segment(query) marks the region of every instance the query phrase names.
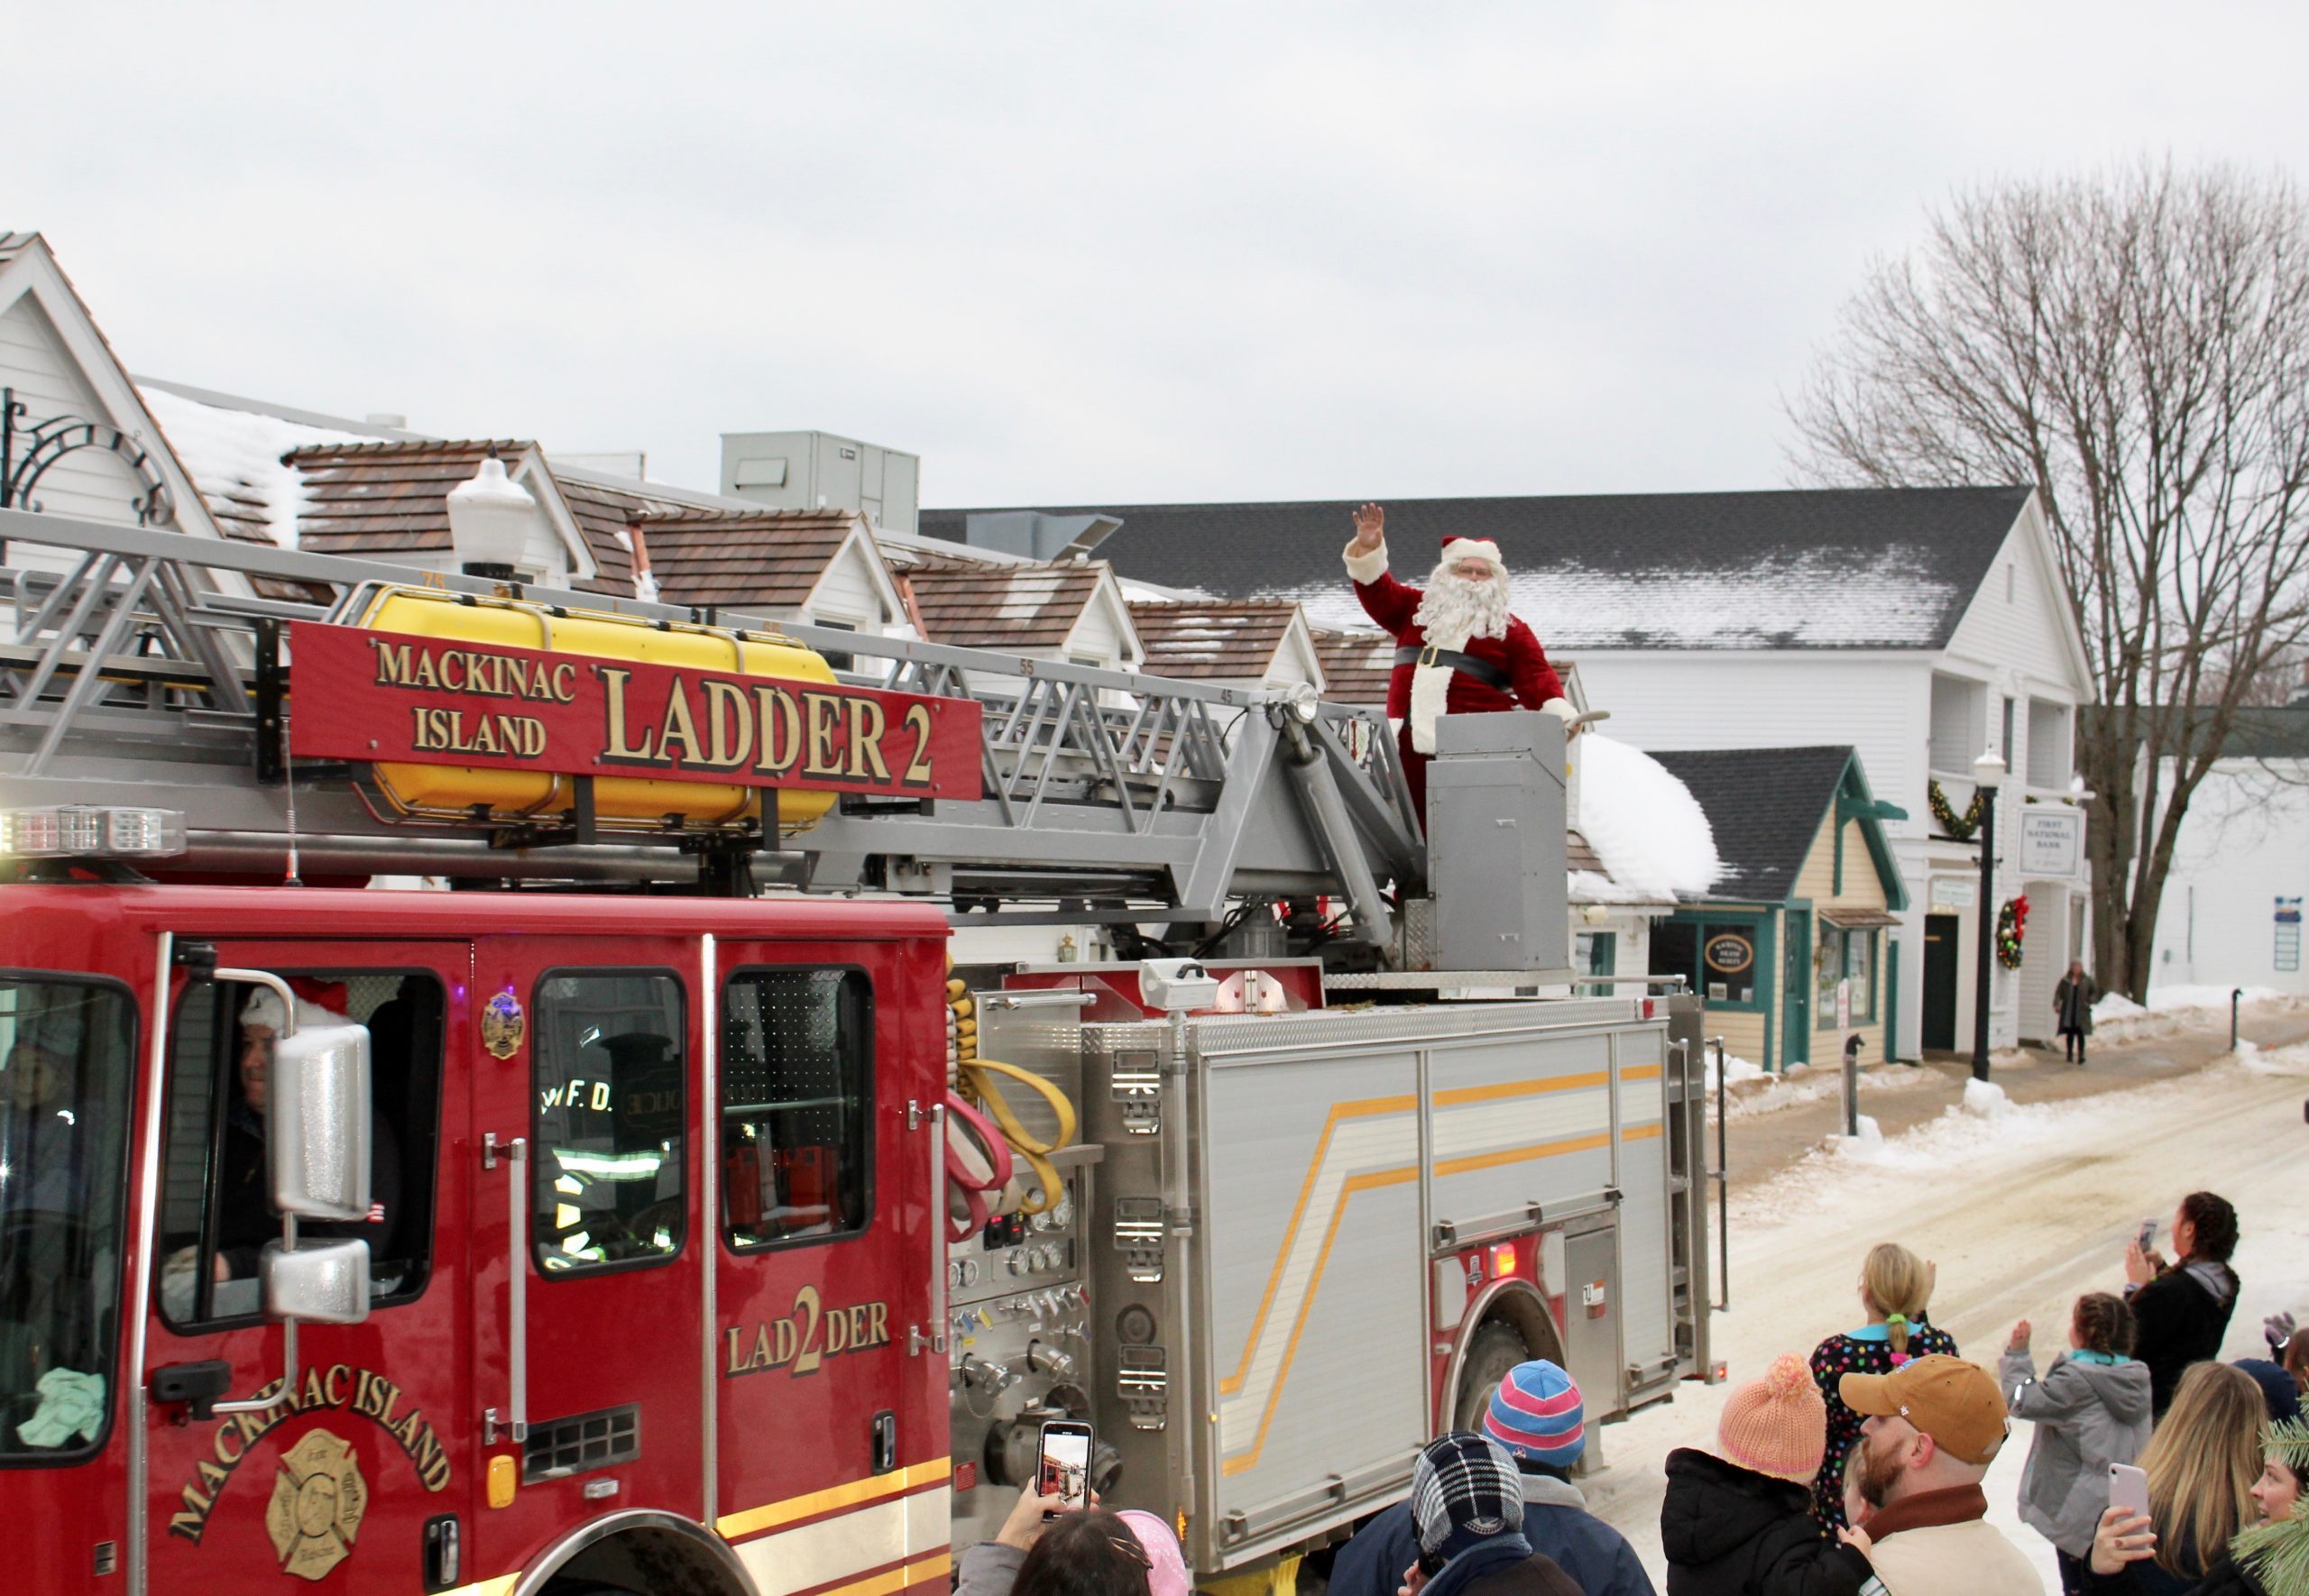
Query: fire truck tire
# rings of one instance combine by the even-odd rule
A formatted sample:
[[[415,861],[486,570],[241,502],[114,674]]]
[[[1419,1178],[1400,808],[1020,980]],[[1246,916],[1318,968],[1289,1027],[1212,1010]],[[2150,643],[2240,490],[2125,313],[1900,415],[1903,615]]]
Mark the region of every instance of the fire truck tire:
[[[1511,1370],[1532,1357],[1519,1331],[1504,1321],[1492,1320],[1478,1327],[1466,1354],[1452,1417],[1454,1428],[1477,1431],[1499,1383]]]

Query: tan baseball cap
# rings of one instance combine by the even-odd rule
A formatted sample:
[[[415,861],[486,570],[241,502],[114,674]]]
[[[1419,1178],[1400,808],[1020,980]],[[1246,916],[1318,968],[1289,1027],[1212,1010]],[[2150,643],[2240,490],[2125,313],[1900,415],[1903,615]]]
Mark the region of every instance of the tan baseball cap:
[[[1902,1417],[1942,1448],[1964,1462],[1982,1465],[1992,1461],[2009,1431],[2007,1405],[1993,1378],[1978,1365],[1953,1356],[1932,1354],[1912,1360],[1887,1375],[1844,1374],[1837,1389],[1844,1403],[1855,1413],[1866,1416]]]

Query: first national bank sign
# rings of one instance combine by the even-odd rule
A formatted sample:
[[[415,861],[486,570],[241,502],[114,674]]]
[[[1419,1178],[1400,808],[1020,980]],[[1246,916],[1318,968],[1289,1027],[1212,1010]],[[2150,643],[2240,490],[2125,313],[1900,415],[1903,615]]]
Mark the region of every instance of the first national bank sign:
[[[302,621],[291,627],[294,694],[290,747],[299,757],[464,766],[970,800],[980,797],[980,707],[976,702],[492,645]]]

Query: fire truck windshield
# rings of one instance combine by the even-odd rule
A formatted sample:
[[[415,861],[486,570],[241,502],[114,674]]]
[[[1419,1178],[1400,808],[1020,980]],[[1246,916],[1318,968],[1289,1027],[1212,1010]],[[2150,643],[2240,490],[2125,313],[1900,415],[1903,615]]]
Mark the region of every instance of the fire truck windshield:
[[[90,1452],[102,1438],[114,1404],[114,1350],[118,1339],[124,1154],[133,1063],[133,1011],[126,993],[108,983],[0,974],[0,1459],[61,1460]]]

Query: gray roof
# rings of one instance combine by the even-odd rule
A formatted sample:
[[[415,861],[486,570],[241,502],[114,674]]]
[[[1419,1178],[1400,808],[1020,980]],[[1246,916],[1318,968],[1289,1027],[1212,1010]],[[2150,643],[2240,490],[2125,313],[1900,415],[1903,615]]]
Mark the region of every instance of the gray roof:
[[[1651,757],[1685,784],[1706,814],[1725,872],[1707,896],[1717,901],[1781,903],[1793,895],[1796,882],[1855,750],[1847,745],[1818,747],[1652,752]]]
[[[1716,493],[1403,500],[1387,503],[1390,548],[1398,575],[1417,582],[1432,564],[1443,537],[1495,539],[1514,578],[1516,608],[1551,647],[1803,648],[1944,648],[2030,497],[2025,486],[1944,489],[1823,490]],[[1295,598],[1319,627],[1367,626],[1341,569],[1353,502],[1346,500],[1046,508],[1051,514],[1112,513],[1125,524],[1099,551],[1125,578],[1196,587],[1221,599]],[[960,542],[971,509],[924,510],[923,533]]]

